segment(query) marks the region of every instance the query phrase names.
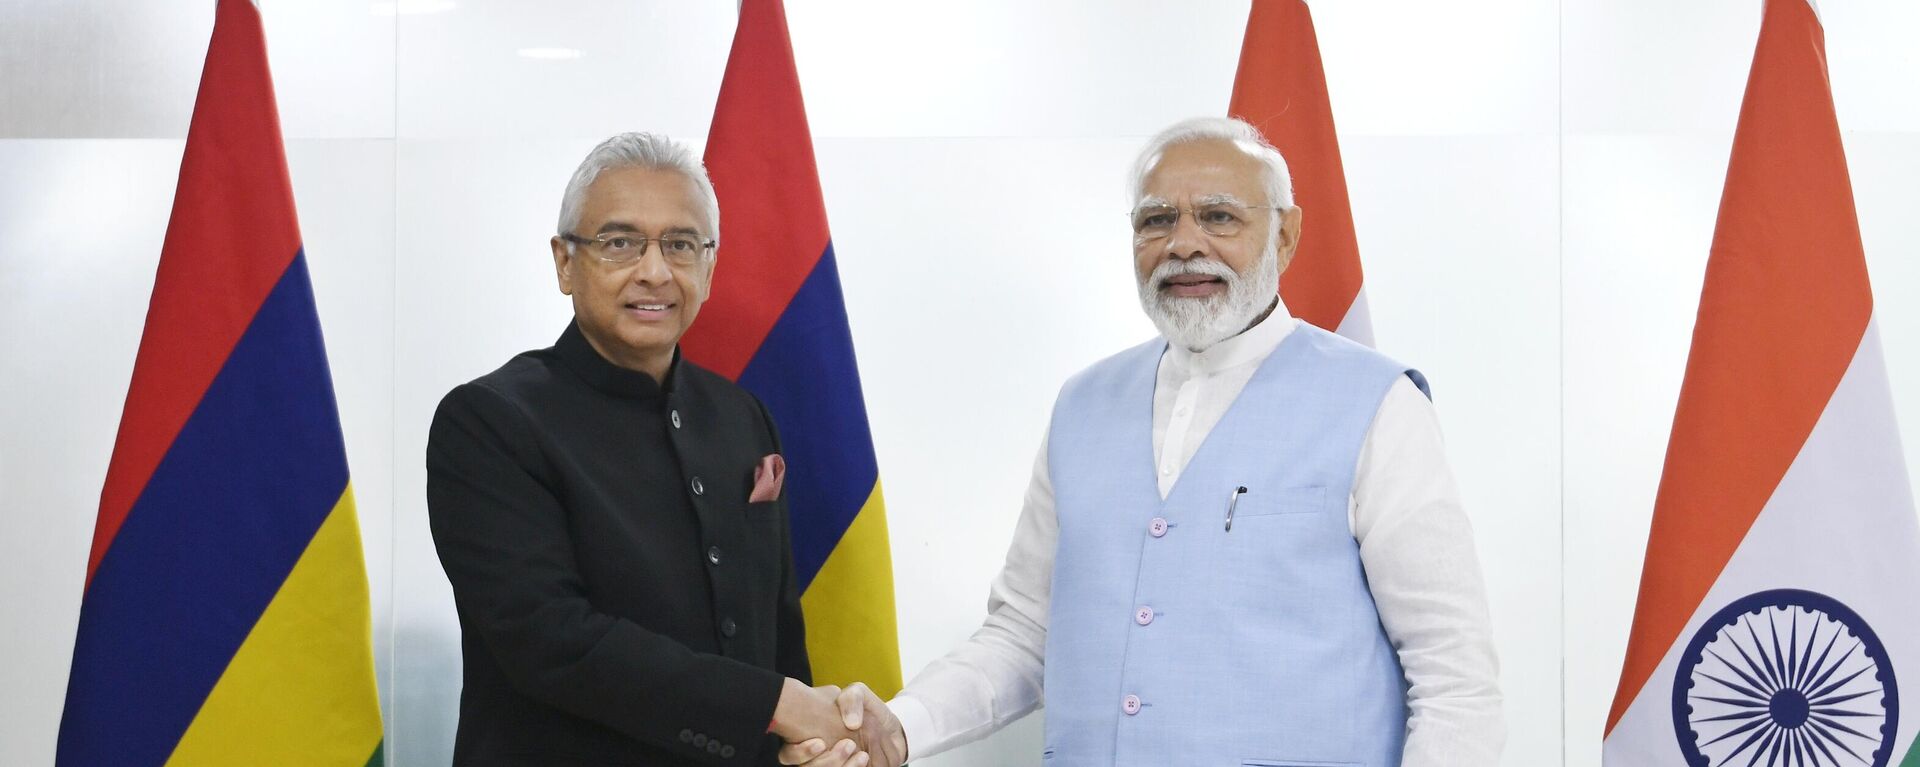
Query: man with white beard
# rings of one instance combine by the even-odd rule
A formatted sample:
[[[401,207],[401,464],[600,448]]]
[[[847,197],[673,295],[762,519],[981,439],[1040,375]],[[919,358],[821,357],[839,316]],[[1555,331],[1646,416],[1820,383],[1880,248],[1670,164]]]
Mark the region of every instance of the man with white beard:
[[[1069,380],[1059,395],[1004,568],[991,586],[985,623],[971,638],[927,667],[888,705],[856,685],[839,698],[848,726],[883,729],[900,751],[920,759],[993,733],[1046,702],[1046,765],[1366,765],[1370,767],[1486,767],[1496,764],[1505,733],[1486,600],[1469,526],[1446,460],[1423,376],[1372,350],[1291,318],[1276,291],[1302,232],[1285,161],[1251,126],[1236,119],[1202,118],[1176,124],[1152,139],[1137,161],[1133,187],[1134,262],[1141,303],[1163,337],[1103,360]],[[816,739],[784,748],[782,763],[865,765],[848,740],[830,747]]]

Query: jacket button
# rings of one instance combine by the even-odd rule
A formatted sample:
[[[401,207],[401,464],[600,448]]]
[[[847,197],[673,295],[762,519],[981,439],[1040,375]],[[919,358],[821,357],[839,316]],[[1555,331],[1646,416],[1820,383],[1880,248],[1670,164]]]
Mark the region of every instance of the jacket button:
[[[681,428],[681,419],[676,408],[676,410],[670,410],[670,422],[675,429]]]
[[[1150,535],[1156,538],[1164,537],[1168,531],[1168,523],[1166,519],[1161,517],[1156,517],[1151,520],[1149,527]]]
[[[707,552],[707,558],[710,564],[717,566],[721,561],[721,549],[716,545],[710,547]]]
[[[725,618],[721,623],[720,627],[722,635],[728,638],[734,637],[737,632],[737,624],[732,618]]]
[[[1123,699],[1122,710],[1126,715],[1131,716],[1138,714],[1141,709],[1142,705],[1141,699],[1136,695],[1128,695]]]
[[[732,759],[736,753],[736,749],[730,745],[726,745],[721,748],[719,755],[723,758]]]
[[[697,496],[704,494],[704,486],[702,480],[697,476],[692,478],[691,483],[692,492]]]
[[[695,734],[691,744],[698,748],[705,747],[709,740],[708,736],[704,734]]]
[[[706,751],[710,754],[718,754],[722,749],[722,744],[717,741],[710,741],[706,746]]]
[[[679,740],[684,743],[692,743],[695,734],[689,729],[683,729],[678,736]]]

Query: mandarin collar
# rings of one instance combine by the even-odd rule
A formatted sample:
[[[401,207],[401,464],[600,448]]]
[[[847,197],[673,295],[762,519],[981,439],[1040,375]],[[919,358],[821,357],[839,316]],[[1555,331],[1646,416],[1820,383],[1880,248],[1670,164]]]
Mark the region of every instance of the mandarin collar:
[[[1168,344],[1167,355],[1168,361],[1194,375],[1208,375],[1266,358],[1297,327],[1299,320],[1291,316],[1284,302],[1277,299],[1272,311],[1258,323],[1239,334],[1219,342],[1201,351],[1196,352],[1174,344]]]
[[[663,385],[648,374],[616,365],[606,359],[593,347],[580,330],[576,319],[571,321],[553,347],[556,354],[564,364],[593,388],[614,396],[633,399],[652,400],[664,398],[675,389],[680,377],[680,351],[677,346]]]

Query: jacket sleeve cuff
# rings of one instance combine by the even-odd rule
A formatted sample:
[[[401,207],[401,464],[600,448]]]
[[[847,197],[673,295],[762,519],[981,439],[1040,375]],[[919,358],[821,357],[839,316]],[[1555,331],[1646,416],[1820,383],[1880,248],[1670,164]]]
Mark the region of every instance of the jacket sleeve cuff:
[[[671,745],[674,750],[695,761],[715,766],[758,764],[779,739],[767,733],[786,677],[771,671],[755,668],[731,669],[731,678],[724,681],[716,680],[715,688],[725,691],[723,706],[731,709],[706,716],[689,715]]]

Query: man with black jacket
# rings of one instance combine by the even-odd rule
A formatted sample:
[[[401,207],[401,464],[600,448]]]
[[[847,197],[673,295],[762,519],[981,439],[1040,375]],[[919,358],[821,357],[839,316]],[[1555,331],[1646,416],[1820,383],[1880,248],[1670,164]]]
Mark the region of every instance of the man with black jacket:
[[[497,370],[450,391],[434,416],[427,452],[429,512],[434,540],[454,593],[463,635],[464,684],[454,762],[461,765],[773,765],[779,742],[849,737],[832,705],[835,688],[811,688],[800,605],[793,573],[778,431],[757,398],[727,381],[680,358],[677,345],[709,293],[715,260],[718,205],[703,166],[689,150],[662,136],[632,132],[611,138],[591,151],[567,187],[552,250],[560,291],[571,297],[576,316],[552,347],[519,354]]]

